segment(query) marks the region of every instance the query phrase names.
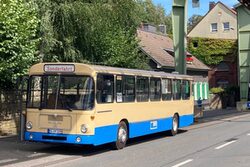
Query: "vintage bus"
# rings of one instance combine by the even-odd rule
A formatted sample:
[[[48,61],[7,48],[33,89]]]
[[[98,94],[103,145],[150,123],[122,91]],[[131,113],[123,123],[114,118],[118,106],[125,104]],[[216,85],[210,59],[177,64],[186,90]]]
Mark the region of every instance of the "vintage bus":
[[[192,77],[190,76],[151,71],[121,68],[75,63],[40,63],[31,67],[29,73],[29,82],[27,100],[26,122],[24,136],[26,141],[75,144],[82,144],[99,145],[107,143],[112,143],[116,149],[121,149],[125,146],[128,139],[140,136],[169,130],[173,136],[178,133],[178,129],[189,125],[193,123],[194,100],[192,96]]]

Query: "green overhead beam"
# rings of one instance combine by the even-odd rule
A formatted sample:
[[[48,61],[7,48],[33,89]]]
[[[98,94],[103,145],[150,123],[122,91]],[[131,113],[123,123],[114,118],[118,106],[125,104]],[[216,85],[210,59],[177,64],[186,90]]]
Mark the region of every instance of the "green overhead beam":
[[[187,0],[173,0],[172,15],[173,25],[172,23],[173,29],[173,37],[174,45],[175,65],[175,70],[181,74],[186,74],[186,38],[185,40],[187,29],[187,25],[186,20],[187,14]]]

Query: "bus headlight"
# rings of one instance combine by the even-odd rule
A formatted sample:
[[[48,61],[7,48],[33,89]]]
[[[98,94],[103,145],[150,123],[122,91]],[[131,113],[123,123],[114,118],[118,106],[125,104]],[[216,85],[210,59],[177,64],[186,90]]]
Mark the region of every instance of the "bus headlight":
[[[32,128],[32,122],[28,121],[26,124],[26,128],[27,130],[31,130]]]
[[[84,125],[81,125],[81,131],[82,133],[86,133],[88,130],[88,126],[86,124],[82,124]]]

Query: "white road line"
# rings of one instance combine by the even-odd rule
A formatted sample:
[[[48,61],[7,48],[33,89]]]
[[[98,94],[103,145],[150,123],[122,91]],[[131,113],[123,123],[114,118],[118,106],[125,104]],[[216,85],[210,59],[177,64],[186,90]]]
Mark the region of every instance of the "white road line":
[[[17,159],[7,159],[3,160],[0,160],[0,164],[14,161],[19,160]]]
[[[32,154],[26,157],[31,158],[39,156],[42,156],[46,154],[44,153],[36,153]]]
[[[250,133],[248,133],[247,136],[250,136]]]
[[[180,163],[173,166],[171,167],[179,167],[184,165],[188,163],[193,161],[193,159],[189,159],[185,161]]]
[[[215,148],[217,150],[218,150],[231,144],[237,141],[235,140],[228,142],[222,145]]]

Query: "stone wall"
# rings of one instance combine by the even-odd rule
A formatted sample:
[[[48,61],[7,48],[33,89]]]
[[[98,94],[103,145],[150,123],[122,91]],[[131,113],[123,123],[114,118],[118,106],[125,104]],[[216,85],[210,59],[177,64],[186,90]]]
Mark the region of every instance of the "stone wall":
[[[13,135],[18,134],[20,121],[19,120],[19,113],[21,108],[20,105],[22,105],[22,109],[25,109],[25,103],[21,102],[20,104],[20,92],[13,90],[6,91],[0,90],[0,136],[5,135]],[[24,102],[25,101],[25,97],[23,97]]]
[[[4,120],[0,121],[0,136],[13,135],[14,135],[18,134],[20,121],[19,122],[19,117],[17,117],[14,119]]]

